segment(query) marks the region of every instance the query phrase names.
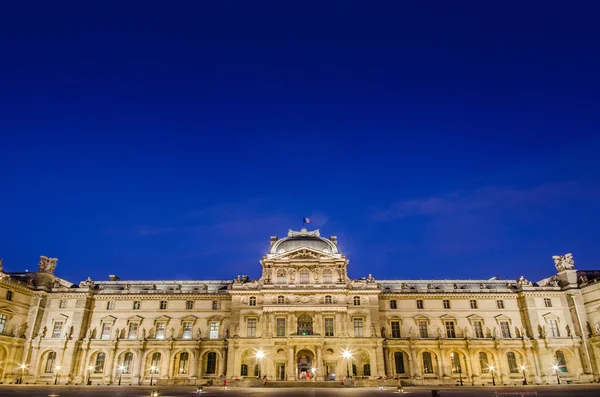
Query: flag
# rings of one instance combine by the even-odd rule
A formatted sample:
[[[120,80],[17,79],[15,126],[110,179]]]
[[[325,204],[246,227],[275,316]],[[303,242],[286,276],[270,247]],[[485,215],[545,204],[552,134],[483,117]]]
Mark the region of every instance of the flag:
[[[303,223],[311,223],[311,219],[309,218],[303,218]]]

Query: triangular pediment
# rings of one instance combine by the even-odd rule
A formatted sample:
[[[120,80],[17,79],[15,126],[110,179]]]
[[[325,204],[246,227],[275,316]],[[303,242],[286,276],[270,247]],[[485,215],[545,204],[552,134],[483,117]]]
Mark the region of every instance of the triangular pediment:
[[[513,320],[509,317],[503,314],[501,314],[494,317],[494,319],[499,323],[501,321],[508,321],[510,324],[512,321]]]
[[[102,322],[107,323],[114,323],[116,321],[116,317],[109,315],[102,318],[101,319]]]
[[[328,253],[307,247],[301,247],[290,251],[281,253],[276,255],[273,259],[278,260],[310,260],[331,259],[335,259],[335,256],[330,253]]]
[[[169,316],[163,315],[161,316],[156,318],[155,321],[156,322],[168,322],[171,318]]]
[[[191,322],[195,322],[197,319],[197,317],[192,315],[189,315],[182,318],[181,321]]]
[[[140,315],[136,315],[129,318],[128,317],[128,322],[139,322],[143,321],[143,317],[139,316]]]

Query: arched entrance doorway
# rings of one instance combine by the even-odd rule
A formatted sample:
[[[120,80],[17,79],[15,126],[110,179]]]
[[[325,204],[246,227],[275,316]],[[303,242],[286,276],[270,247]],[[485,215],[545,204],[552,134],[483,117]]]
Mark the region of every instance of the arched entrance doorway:
[[[309,350],[304,349],[298,352],[297,357],[297,379],[306,379],[308,374],[311,378],[314,374],[310,371],[314,366],[314,354]]]

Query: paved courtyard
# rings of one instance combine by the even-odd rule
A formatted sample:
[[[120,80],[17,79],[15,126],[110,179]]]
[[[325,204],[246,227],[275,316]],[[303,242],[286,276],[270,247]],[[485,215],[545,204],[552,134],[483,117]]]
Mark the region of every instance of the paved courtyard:
[[[396,396],[403,395],[409,397],[432,396],[431,388],[407,387],[404,394],[397,393],[395,388],[387,388],[383,390],[372,388],[315,389],[306,388],[239,388],[224,390],[217,388],[206,388],[202,395],[211,396],[278,396],[325,397],[346,396],[350,397],[361,396]],[[566,385],[564,386],[492,387],[440,388],[440,397],[481,397],[520,397],[522,392],[528,392],[523,397],[534,397],[536,393],[540,397],[567,396],[571,397],[588,396],[600,396],[600,385]],[[149,397],[152,388],[147,387],[123,387],[113,386],[107,387],[47,386],[15,386],[5,385],[0,387],[0,396],[39,397],[77,397],[81,396],[98,397]],[[167,387],[158,389],[161,397],[193,396],[197,395],[194,387]]]

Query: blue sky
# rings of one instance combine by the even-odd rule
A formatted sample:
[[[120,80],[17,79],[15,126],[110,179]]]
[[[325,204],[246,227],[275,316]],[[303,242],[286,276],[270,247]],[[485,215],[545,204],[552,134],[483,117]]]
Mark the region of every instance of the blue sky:
[[[592,4],[528,3],[438,2],[405,2],[247,3],[236,2],[120,3],[3,4],[1,9],[0,116],[1,173],[0,252],[6,271],[35,270],[40,254],[59,258],[57,274],[72,281],[118,274],[122,279],[230,279],[239,274],[260,275],[259,260],[268,249],[269,237],[302,227],[302,217],[310,217],[324,235],[335,235],[350,260],[350,276],[385,278],[544,278],[554,271],[552,255],[573,252],[577,269],[599,268],[600,185],[598,180],[600,139],[598,29]]]

